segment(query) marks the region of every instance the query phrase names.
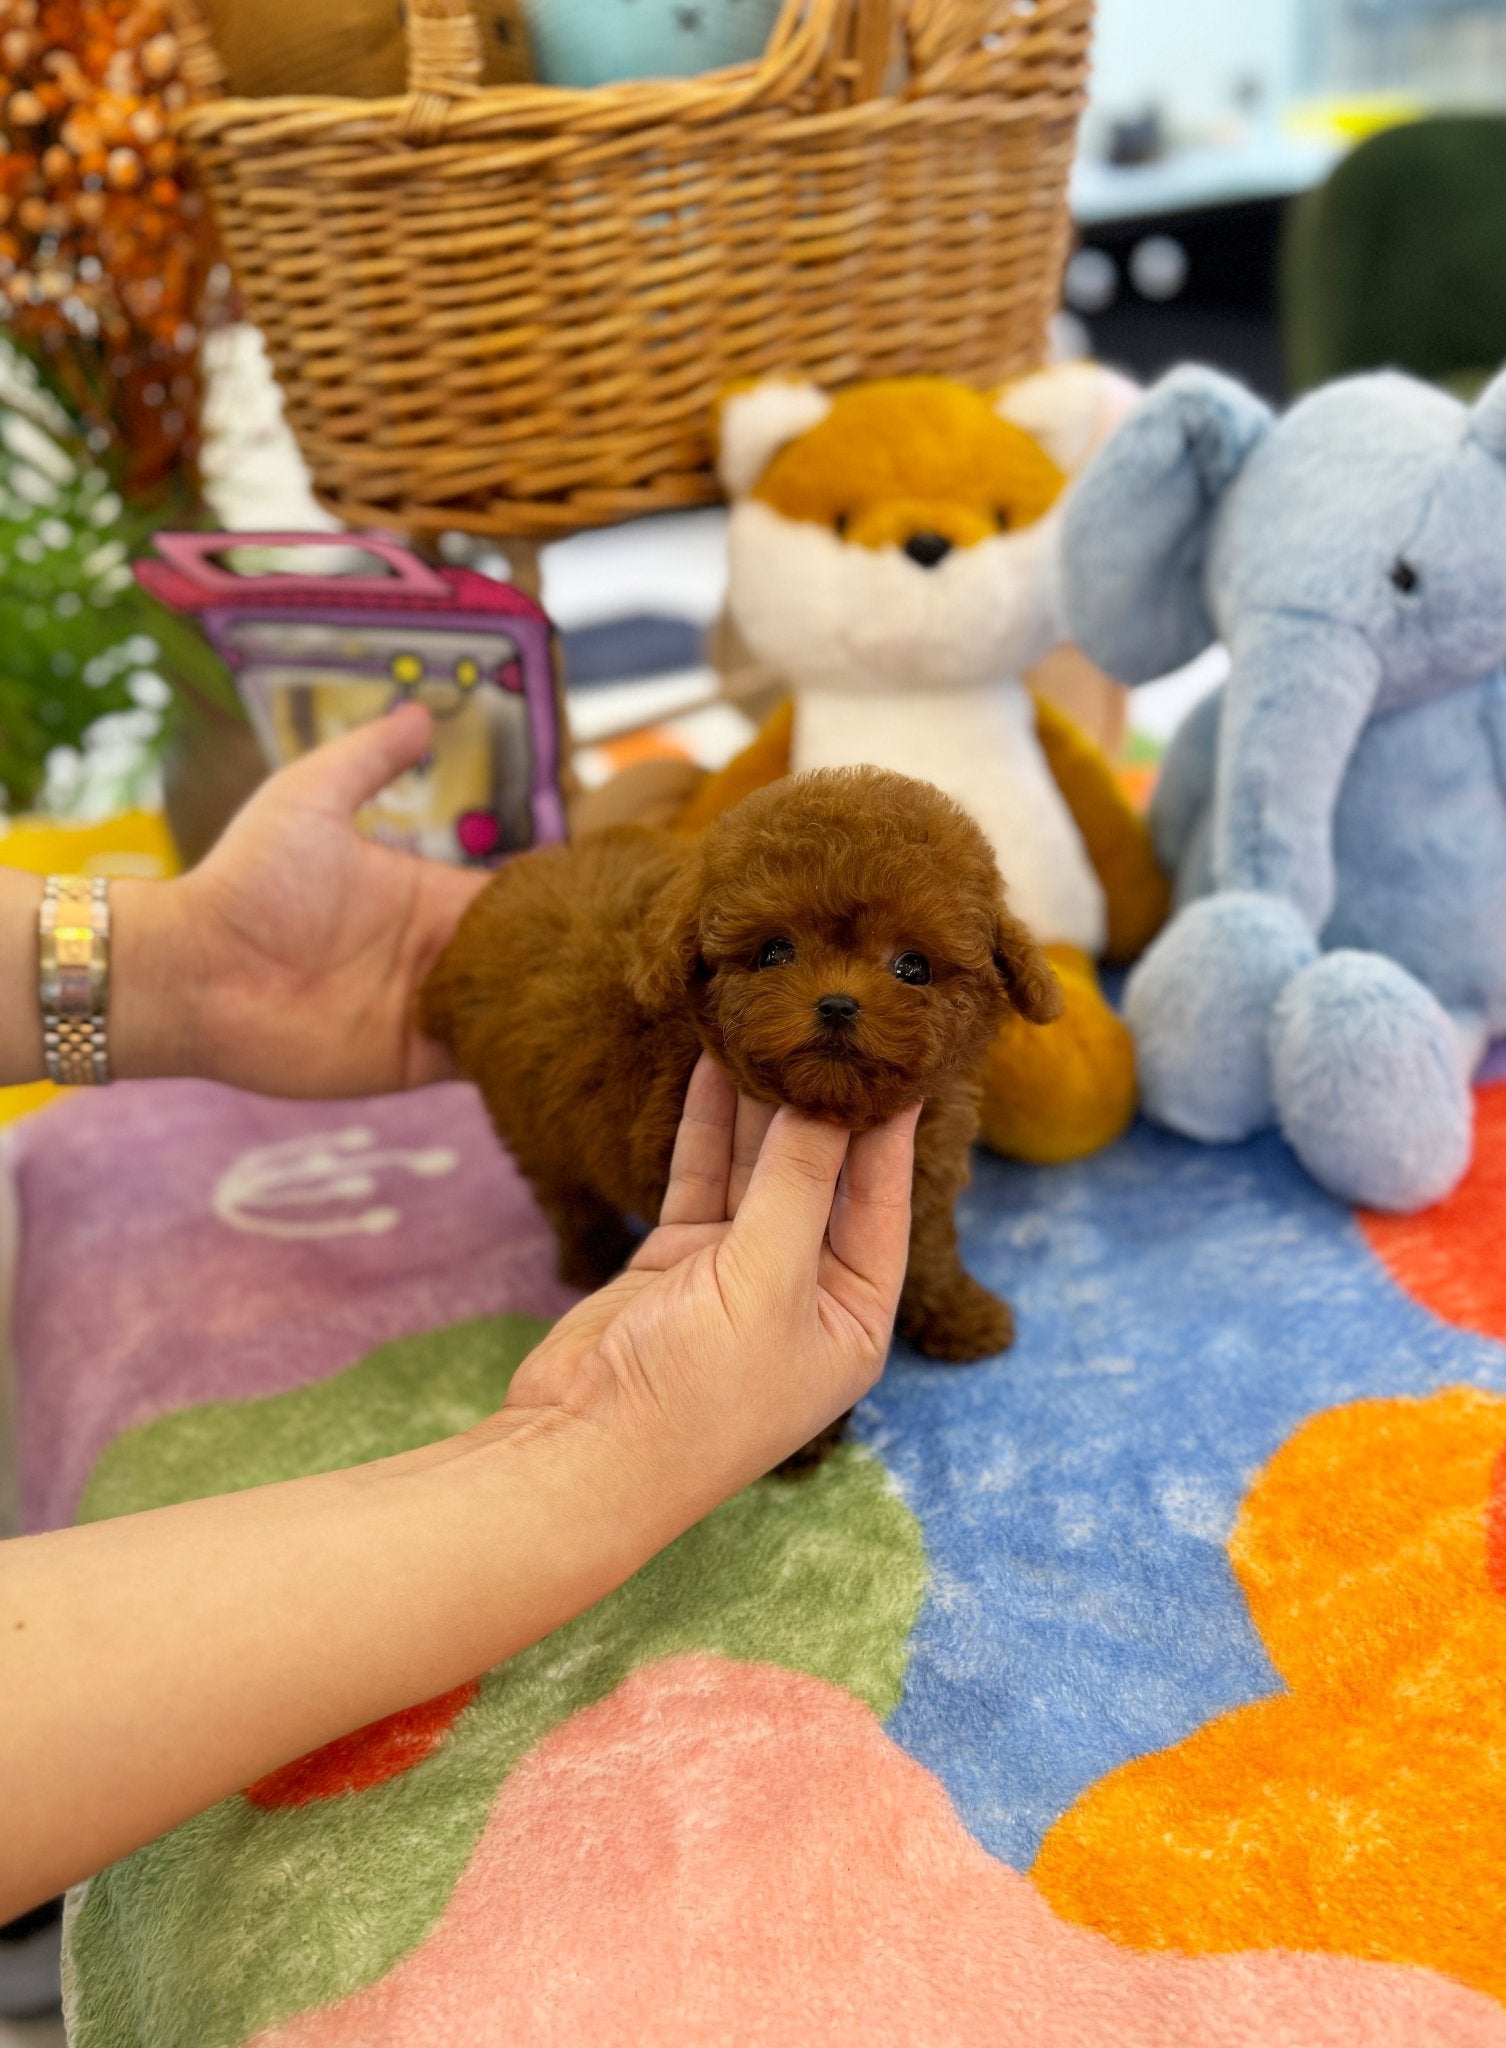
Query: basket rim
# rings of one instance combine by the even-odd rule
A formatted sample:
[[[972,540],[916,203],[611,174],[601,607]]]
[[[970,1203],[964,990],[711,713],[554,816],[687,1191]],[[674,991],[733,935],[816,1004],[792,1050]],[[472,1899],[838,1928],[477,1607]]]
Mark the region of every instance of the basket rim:
[[[854,118],[952,99],[1005,101],[1021,108],[1040,100],[1081,106],[1095,0],[1037,0],[1029,14],[1018,11],[1018,0],[979,0],[998,19],[983,72],[949,76],[952,65],[908,71],[895,90],[886,85],[844,103],[801,106],[816,67],[798,50],[792,61],[786,48],[799,28],[831,27],[843,0],[786,0],[769,45],[758,57],[686,77],[629,79],[589,88],[547,85],[536,81],[447,86],[442,93],[409,91],[379,98],[305,94],[258,97],[222,93],[195,96],[171,116],[172,129],[187,142],[203,142],[229,132],[262,142],[394,140],[410,165],[422,154],[492,139],[493,123],[521,144],[568,135],[576,145],[674,125],[711,127],[759,113],[809,121],[835,116]],[[1076,48],[1073,85],[1013,92],[1004,81],[1010,71],[1030,73],[1032,52],[1071,62],[1063,43]],[[427,118],[414,123],[420,106]]]
[[[342,181],[411,177],[420,166],[428,179],[476,176],[478,151],[487,152],[487,170],[519,170],[586,149],[602,165],[623,154],[652,150],[667,134],[708,130],[708,147],[715,146],[716,115],[694,123],[659,122],[588,133],[556,128],[521,132],[510,122],[501,133],[488,133],[490,124],[481,120],[416,148],[404,126],[405,101],[338,103],[361,105],[363,114],[331,125],[298,101],[223,101],[178,112],[174,131],[191,146],[232,148],[247,157],[258,150],[288,153],[290,175],[300,148],[361,150],[361,161],[328,165]],[[741,116],[743,139],[786,142],[838,138],[845,132],[897,131],[915,122],[963,118],[998,127],[1077,118],[1087,101],[1086,85],[1080,80],[1070,87],[1045,88],[1005,99],[997,93],[952,91],[866,101],[851,106],[808,110],[771,106]],[[276,104],[282,111],[275,119],[263,119],[262,110]]]
[[[226,92],[224,73],[200,0],[168,0],[176,30],[189,51],[188,72],[194,82],[191,106],[200,112],[210,105],[254,108],[292,104],[333,115],[351,108],[401,110],[411,136],[421,140],[443,122],[444,107],[496,100],[549,103],[557,120],[628,109],[663,98],[667,107],[706,97],[758,98],[801,87],[813,74],[842,24],[848,6],[871,4],[888,12],[895,0],[781,0],[765,47],[755,58],[684,77],[626,79],[588,88],[546,85],[538,81],[483,83],[475,75],[480,53],[472,44],[455,72],[418,78],[419,51],[428,38],[460,26],[473,29],[475,0],[406,0],[404,30],[410,58],[409,84],[405,93],[372,100],[346,95],[294,95],[265,100]],[[415,126],[414,115],[421,111],[427,117]]]
[[[536,81],[486,84],[455,90],[452,97],[458,111],[504,103],[514,119],[533,110],[553,121],[608,108],[636,109],[641,102],[679,104],[716,96],[717,89],[757,82],[762,65],[758,59],[703,72],[688,78],[641,78],[589,88],[550,85]],[[266,113],[348,114],[355,118],[369,115],[396,122],[410,110],[415,96],[411,91],[377,97],[329,94],[248,95],[227,93],[193,100],[175,114],[178,121],[232,111],[244,118]]]

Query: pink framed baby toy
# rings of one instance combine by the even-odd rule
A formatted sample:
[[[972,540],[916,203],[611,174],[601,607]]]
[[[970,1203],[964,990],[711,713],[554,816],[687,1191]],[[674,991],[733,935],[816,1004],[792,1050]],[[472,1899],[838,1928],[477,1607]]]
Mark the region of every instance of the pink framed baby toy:
[[[432,566],[395,539],[381,534],[165,533],[155,536],[159,559],[138,563],[136,573],[149,592],[175,611],[193,614],[233,674],[245,708],[269,761],[278,765],[410,698],[425,703],[436,717],[430,756],[367,807],[360,822],[373,836],[437,859],[489,866],[518,851],[566,836],[560,781],[562,737],[555,690],[552,628],[542,608],[520,590],[468,569]],[[282,567],[286,551],[304,551],[308,566]],[[278,566],[262,573],[254,558],[275,549]]]

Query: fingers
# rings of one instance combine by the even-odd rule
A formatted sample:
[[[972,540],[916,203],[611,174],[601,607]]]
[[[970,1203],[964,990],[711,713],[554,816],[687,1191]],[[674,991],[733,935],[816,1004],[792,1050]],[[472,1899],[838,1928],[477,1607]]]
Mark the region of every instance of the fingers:
[[[731,1170],[728,1185],[726,1215],[735,1217],[748,1188],[764,1140],[775,1113],[775,1105],[739,1095],[733,1138]]]
[[[814,1278],[850,1136],[839,1127],[805,1118],[787,1108],[780,1108],[769,1125],[727,1242],[741,1255],[750,1256],[786,1275]]]
[[[427,710],[414,703],[404,703],[391,712],[315,749],[284,771],[284,786],[303,802],[329,812],[351,817],[399,775],[415,766],[426,754],[432,737],[432,720]]]
[[[691,1076],[672,1157],[669,1178],[660,1213],[660,1226],[723,1223],[728,1215],[728,1188],[737,1100],[732,1082],[707,1052],[702,1054]]]
[[[893,1119],[852,1139],[832,1206],[828,1232],[833,1256],[892,1310],[902,1286],[908,1257],[915,1131],[921,1108],[918,1104]]]

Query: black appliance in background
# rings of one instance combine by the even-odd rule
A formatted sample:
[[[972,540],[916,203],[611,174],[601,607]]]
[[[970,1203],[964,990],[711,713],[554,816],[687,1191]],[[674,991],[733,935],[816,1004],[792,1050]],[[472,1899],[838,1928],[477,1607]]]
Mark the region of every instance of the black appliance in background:
[[[1278,405],[1287,397],[1278,308],[1278,255],[1288,200],[1283,194],[1078,226],[1076,252],[1067,272],[1066,308],[1085,327],[1092,355],[1148,382],[1180,361],[1198,361],[1226,370]]]

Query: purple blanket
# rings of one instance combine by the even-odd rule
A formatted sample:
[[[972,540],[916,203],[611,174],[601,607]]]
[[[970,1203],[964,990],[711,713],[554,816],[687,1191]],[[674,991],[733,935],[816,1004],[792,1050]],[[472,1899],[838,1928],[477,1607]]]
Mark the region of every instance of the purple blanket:
[[[18,1418],[24,1525],[35,1529],[69,1524],[98,1453],[123,1430],[196,1402],[273,1395],[340,1372],[389,1339],[511,1309],[552,1318],[575,1297],[554,1278],[552,1235],[511,1163],[499,1150],[473,1091],[458,1084],[378,1100],[312,1104],[271,1101],[192,1081],[121,1084],[106,1094],[67,1101],[16,1128],[10,1139],[24,1222],[13,1330],[17,1358],[46,1364],[20,1374]]]

